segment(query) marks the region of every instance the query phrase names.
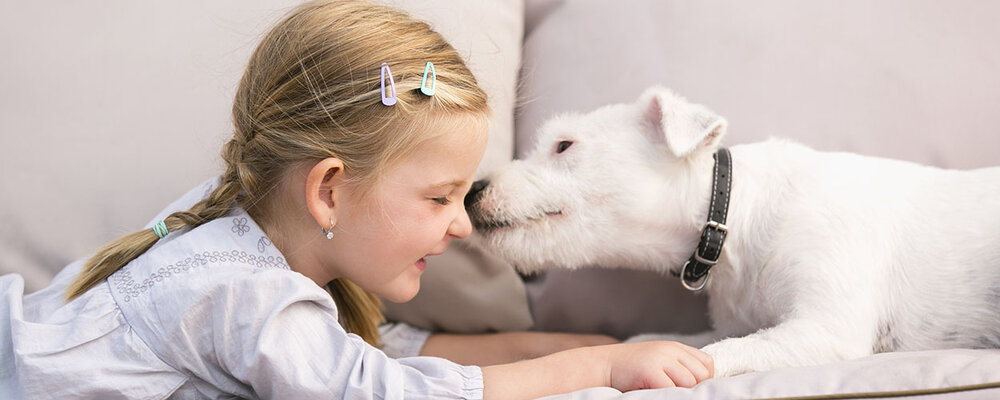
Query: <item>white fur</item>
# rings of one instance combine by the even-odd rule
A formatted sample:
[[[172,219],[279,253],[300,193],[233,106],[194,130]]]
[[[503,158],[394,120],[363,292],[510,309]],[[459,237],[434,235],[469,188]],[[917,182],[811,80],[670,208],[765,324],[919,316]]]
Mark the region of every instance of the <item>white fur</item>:
[[[880,352],[961,347],[1000,347],[1000,168],[957,171],[846,153],[819,152],[793,142],[773,140],[731,147],[734,165],[728,236],[720,262],[712,270],[706,288],[714,331],[691,337],[644,335],[635,340],[662,338],[689,340],[714,356],[717,376],[829,362]],[[666,272],[677,271],[694,250],[707,215],[714,153],[726,128],[725,120],[657,86],[644,93],[636,103],[605,106],[588,114],[565,115],[551,120],[540,131],[533,153],[488,177],[489,184],[468,207],[481,243],[527,272],[555,267],[574,268],[591,265],[609,265]],[[574,142],[563,153],[556,153],[560,141]]]

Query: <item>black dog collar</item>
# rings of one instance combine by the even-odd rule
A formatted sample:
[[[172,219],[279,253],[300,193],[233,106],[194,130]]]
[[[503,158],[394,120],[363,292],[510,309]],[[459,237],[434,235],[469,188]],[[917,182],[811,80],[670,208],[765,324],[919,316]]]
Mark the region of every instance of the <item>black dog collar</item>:
[[[699,291],[704,287],[708,279],[710,269],[718,262],[729,229],[725,224],[727,218],[732,179],[732,161],[730,153],[727,148],[719,148],[714,155],[715,163],[713,170],[714,175],[712,192],[707,223],[703,229],[698,247],[692,256],[684,264],[680,273],[681,282],[684,287],[692,291]]]

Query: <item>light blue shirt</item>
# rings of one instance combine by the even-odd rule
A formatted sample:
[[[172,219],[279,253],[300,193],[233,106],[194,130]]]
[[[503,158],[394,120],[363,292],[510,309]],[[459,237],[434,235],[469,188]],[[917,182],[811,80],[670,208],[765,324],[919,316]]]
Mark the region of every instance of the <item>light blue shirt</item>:
[[[238,208],[232,214],[187,231],[173,232],[102,283],[68,303],[63,300],[66,287],[77,274],[83,262],[70,264],[44,289],[23,297],[23,280],[17,275],[0,276],[0,324],[0,396],[5,399],[124,398],[132,399],[255,398],[295,399],[316,398],[355,399],[482,398],[483,377],[479,367],[458,365],[444,359],[429,357],[392,358],[339,325],[336,306],[327,292],[305,276],[290,270],[281,254],[247,213]],[[211,180],[171,205],[159,217],[196,201],[216,184]]]

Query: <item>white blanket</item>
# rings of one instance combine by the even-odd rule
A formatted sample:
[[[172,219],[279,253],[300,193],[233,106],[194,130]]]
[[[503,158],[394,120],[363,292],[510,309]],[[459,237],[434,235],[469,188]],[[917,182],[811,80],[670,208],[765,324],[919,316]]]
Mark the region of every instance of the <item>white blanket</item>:
[[[926,400],[935,399],[1000,399],[1000,350],[953,349],[914,352],[883,353],[863,358],[810,367],[788,368],[705,381],[692,389],[678,388],[633,391],[624,394],[611,388],[594,388],[545,398],[551,400],[580,399],[594,400],[613,399],[701,400],[784,398],[806,396],[831,396],[822,399],[869,398],[884,397]]]

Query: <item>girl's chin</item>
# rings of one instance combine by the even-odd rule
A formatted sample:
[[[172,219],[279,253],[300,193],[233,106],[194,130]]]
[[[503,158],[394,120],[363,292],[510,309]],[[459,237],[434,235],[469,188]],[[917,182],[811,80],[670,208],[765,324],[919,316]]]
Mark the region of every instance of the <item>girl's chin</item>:
[[[404,303],[413,299],[419,291],[420,287],[420,278],[426,267],[426,258],[421,258],[402,271],[395,279],[380,286],[368,291],[383,299],[395,303]]]
[[[397,293],[392,296],[382,296],[384,300],[394,303],[405,303],[411,301],[416,295],[415,290],[412,294],[402,295]]]
[[[404,303],[413,299],[419,291],[420,287],[419,279],[406,287],[393,288],[396,290],[391,290],[391,293],[376,293],[377,295],[385,300],[395,303]]]

